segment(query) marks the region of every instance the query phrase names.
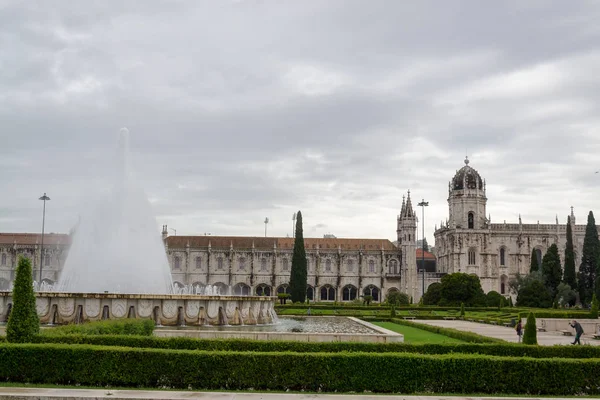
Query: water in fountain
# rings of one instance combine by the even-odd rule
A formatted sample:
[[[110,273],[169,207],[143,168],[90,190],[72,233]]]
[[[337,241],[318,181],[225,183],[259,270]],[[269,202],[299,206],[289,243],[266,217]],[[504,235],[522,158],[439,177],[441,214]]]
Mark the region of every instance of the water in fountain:
[[[190,294],[194,295],[215,296],[240,295],[242,294],[235,294],[231,292],[231,288],[229,286],[213,285],[202,285],[198,284],[194,285],[187,285],[183,286],[173,285],[173,294]]]
[[[63,292],[92,292],[169,294],[173,292],[172,281],[163,243],[149,202],[142,189],[138,187],[132,177],[129,162],[129,132],[125,128],[120,131],[115,177],[112,186],[104,195],[94,199],[94,204],[85,205],[91,211],[82,217],[74,235],[67,260],[55,290]]]

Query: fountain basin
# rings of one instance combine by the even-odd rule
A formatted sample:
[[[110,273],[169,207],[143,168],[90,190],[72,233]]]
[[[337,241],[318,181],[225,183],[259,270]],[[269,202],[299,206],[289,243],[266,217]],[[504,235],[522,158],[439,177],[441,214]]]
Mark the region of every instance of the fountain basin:
[[[187,327],[177,328],[167,327],[155,329],[154,335],[160,337],[184,337],[202,339],[244,339],[274,341],[272,340],[314,342],[359,342],[382,343],[395,343],[404,341],[403,335],[356,318],[352,317],[320,316],[294,317],[279,317],[279,323],[265,326],[243,326]]]
[[[195,295],[92,293],[38,292],[36,296],[36,308],[42,324],[57,324],[80,323],[91,321],[133,318],[146,318],[154,320],[157,325],[168,326],[241,325],[271,324],[277,317],[274,309],[275,297],[257,296],[209,296]],[[7,321],[12,305],[12,292],[0,292],[0,321]]]

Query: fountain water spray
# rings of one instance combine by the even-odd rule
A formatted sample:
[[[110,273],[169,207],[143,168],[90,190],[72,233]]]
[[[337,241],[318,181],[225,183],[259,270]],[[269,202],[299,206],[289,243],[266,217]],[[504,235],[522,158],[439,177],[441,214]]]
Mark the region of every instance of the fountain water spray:
[[[74,234],[68,257],[55,290],[62,292],[99,293],[107,291],[111,293],[120,293],[169,294],[173,292],[173,286],[169,266],[164,247],[152,209],[147,197],[132,177],[129,161],[129,131],[124,127],[120,132],[118,140],[118,151],[115,164],[116,170],[111,189],[102,196],[96,196],[94,203],[86,205],[89,212],[84,214]]]

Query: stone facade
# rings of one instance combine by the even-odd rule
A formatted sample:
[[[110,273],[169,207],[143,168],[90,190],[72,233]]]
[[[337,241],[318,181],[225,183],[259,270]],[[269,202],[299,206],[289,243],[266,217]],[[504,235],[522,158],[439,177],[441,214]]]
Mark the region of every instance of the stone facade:
[[[486,184],[477,171],[469,166],[469,160],[465,159],[465,166],[460,169],[449,183],[448,193],[449,219],[435,230],[435,249],[438,272],[446,273],[463,272],[478,275],[485,293],[493,290],[508,296],[508,281],[518,273],[525,274],[529,272],[532,251],[536,251],[539,264],[549,247],[556,243],[564,266],[564,252],[566,244],[566,224],[560,224],[557,216],[555,224],[522,224],[520,215],[518,223],[491,223],[491,216],[486,216]],[[573,234],[573,240],[576,256],[576,269],[580,260],[586,225],[577,225],[572,206],[570,217]]]
[[[383,301],[389,292],[396,290],[414,296],[416,271],[415,242],[416,219],[413,211],[409,193],[408,200],[403,202],[401,213],[397,219],[398,246],[388,240],[376,239],[304,238],[308,264],[308,299],[315,301],[351,301],[370,294],[376,302]],[[163,226],[163,236],[174,283],[179,286],[198,285],[230,286],[234,294],[272,295],[289,292],[289,283],[294,242],[294,238],[260,237],[191,236],[168,236],[168,228]]]
[[[417,280],[416,239],[416,217],[409,194],[403,200],[400,214],[396,221],[397,243],[381,239],[304,238],[308,262],[308,297],[314,301],[352,301],[366,295],[372,295],[375,302],[382,302],[389,292],[396,290],[406,293],[416,301],[420,298],[420,286]],[[222,294],[226,287],[231,287],[232,294],[249,295],[274,295],[279,292],[287,292],[291,269],[294,239],[270,237],[184,236],[168,236],[168,228],[164,225],[162,234],[174,284],[181,287],[211,285],[221,287]],[[31,257],[34,281],[40,281],[41,234],[0,234],[0,290],[7,290],[11,287],[19,256]],[[58,280],[68,253],[71,237],[65,234],[45,234],[44,239],[44,265],[42,269],[42,282],[53,284]]]
[[[32,268],[35,282],[40,280],[41,251],[41,234],[19,233],[0,233],[0,290],[8,290],[13,282],[19,256],[30,258],[32,262]],[[70,236],[66,234],[57,234],[51,233],[44,235],[44,257],[42,271],[42,281],[48,283],[52,283],[56,282],[61,271],[67,256],[70,243]]]

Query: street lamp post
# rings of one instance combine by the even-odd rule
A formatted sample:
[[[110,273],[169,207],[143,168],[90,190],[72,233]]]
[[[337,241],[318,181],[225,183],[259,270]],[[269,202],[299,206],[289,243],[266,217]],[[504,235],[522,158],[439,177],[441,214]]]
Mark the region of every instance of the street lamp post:
[[[424,211],[425,207],[429,205],[429,203],[424,201],[424,198],[419,204],[418,202],[418,206],[422,207],[422,297],[424,296],[425,292],[425,263],[424,265],[425,257],[425,244],[424,225],[425,227],[424,220]]]
[[[173,231],[175,236],[177,236],[177,230],[173,228],[168,228]]]
[[[43,220],[42,224],[41,245],[40,266],[40,271],[39,275],[40,275],[38,287],[40,287],[42,280],[42,273],[44,258],[44,241],[45,221],[45,217],[46,201],[47,201],[51,200],[50,199],[44,192],[44,195],[38,199],[43,201]]]

